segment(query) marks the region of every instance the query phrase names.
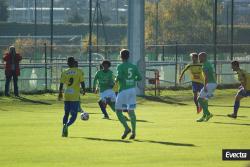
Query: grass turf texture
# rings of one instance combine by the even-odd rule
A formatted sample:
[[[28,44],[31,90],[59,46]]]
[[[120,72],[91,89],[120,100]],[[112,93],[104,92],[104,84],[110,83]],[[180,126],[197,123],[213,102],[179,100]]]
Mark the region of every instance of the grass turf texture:
[[[75,166],[87,166],[85,167],[107,166],[111,167],[116,166],[145,167],[149,166],[194,167],[196,166],[209,167],[213,166],[220,167],[226,166],[241,167],[248,165],[249,161],[222,161],[222,149],[228,148],[239,149],[250,148],[250,113],[249,98],[243,99],[239,113],[239,118],[235,120],[226,117],[227,114],[232,112],[233,98],[237,90],[227,90],[217,90],[215,97],[211,101],[210,111],[215,115],[209,122],[197,123],[195,120],[201,116],[196,114],[195,108],[193,104],[191,91],[166,91],[162,92],[162,96],[155,98],[149,95],[153,92],[147,92],[147,98],[138,98],[137,119],[137,138],[135,141],[125,140],[120,140],[123,129],[117,120],[116,115],[109,110],[112,120],[103,120],[96,102],[98,98],[97,95],[89,94],[82,98],[82,106],[84,110],[90,113],[90,120],[85,122],[78,117],[77,121],[69,129],[69,138],[63,138],[61,136],[63,109],[63,102],[56,101],[56,94],[33,95],[25,95],[23,99],[0,97],[0,166],[5,167],[46,167],[58,166],[62,167]]]

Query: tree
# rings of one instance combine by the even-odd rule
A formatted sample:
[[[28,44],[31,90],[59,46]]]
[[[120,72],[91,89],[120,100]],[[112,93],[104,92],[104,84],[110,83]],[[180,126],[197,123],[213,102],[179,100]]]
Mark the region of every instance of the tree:
[[[0,21],[7,21],[8,19],[9,14],[8,11],[8,6],[6,0],[1,0],[0,3]]]
[[[158,33],[158,43],[168,43],[176,41],[180,43],[195,43],[203,41],[208,42],[212,40],[212,36],[207,34],[212,33],[213,7],[213,1],[209,0],[164,0],[160,0],[159,3],[158,14],[159,12],[158,19],[159,26],[158,28],[159,32]],[[156,13],[155,2],[146,2],[145,7],[145,18],[146,16],[145,25],[145,38],[147,43],[154,43],[155,35],[155,31]]]

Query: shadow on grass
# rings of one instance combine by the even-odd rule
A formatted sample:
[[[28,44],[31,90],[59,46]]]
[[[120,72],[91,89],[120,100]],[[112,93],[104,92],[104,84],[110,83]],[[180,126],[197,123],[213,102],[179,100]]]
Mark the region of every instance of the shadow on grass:
[[[226,107],[231,108],[235,106],[229,105],[218,105],[214,104],[216,105],[210,105],[208,106],[217,107]],[[250,106],[240,106],[240,108],[250,108]]]
[[[116,139],[107,139],[101,138],[87,137],[68,137],[71,138],[80,138],[89,140],[98,141],[112,142],[127,143],[131,143],[131,141]]]
[[[166,145],[175,146],[190,147],[195,147],[197,146],[193,144],[183,143],[177,143],[173,142],[161,141],[147,140],[142,140],[136,139],[133,141],[140,142],[150,143],[159,144]]]
[[[153,96],[145,96],[144,98],[147,100],[158,102],[162,103],[171,104],[184,105],[188,105],[188,104],[180,102],[180,100],[166,96],[162,97],[164,98]]]
[[[23,97],[13,97],[15,98],[20,100],[20,101],[32,103],[38,104],[49,105],[53,105],[51,103],[40,101],[36,100],[38,101],[34,100],[33,100]]]
[[[214,114],[213,113],[214,116],[219,117],[225,117],[230,118],[226,115]],[[236,116],[239,118],[247,118],[247,116]]]
[[[155,123],[150,121],[145,120],[136,120],[136,122],[149,123]],[[107,120],[114,121],[118,121],[120,120],[109,118],[111,119],[105,119]],[[130,122],[130,119],[127,119],[129,120],[125,120],[128,122]]]
[[[250,126],[250,124],[246,123],[234,123],[230,122],[232,123],[220,122],[214,122],[212,123],[219,124],[232,125],[246,126]]]

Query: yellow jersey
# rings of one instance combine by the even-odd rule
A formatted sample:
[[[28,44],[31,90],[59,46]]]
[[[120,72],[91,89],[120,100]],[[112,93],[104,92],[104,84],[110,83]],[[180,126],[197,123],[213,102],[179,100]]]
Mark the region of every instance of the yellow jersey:
[[[238,80],[246,86],[244,87],[246,91],[250,91],[250,74],[248,73],[244,70],[241,69],[237,71],[238,76]]]
[[[190,78],[192,82],[204,83],[204,77],[203,75],[202,64],[188,64],[183,70],[181,75],[183,75],[185,72],[186,71],[188,70],[190,75]]]
[[[64,92],[64,96],[65,101],[79,101],[80,97],[80,83],[84,81],[84,76],[83,71],[75,67],[73,68],[69,68],[62,72],[61,76],[60,83],[62,83],[66,85]]]

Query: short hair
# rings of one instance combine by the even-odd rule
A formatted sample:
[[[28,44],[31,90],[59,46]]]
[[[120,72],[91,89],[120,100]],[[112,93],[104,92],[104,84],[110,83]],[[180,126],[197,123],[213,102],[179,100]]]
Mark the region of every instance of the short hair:
[[[109,65],[107,66],[110,67],[111,66],[111,62],[107,60],[104,60],[101,65],[103,66],[105,64]]]
[[[194,57],[198,58],[198,53],[194,52],[192,53],[190,53],[191,58],[192,57]]]
[[[233,66],[239,67],[239,62],[237,61],[232,61],[231,64]]]
[[[129,57],[129,50],[125,49],[122,49],[120,52],[121,57],[123,60],[127,60]]]
[[[207,56],[207,53],[205,52],[200,52],[198,56],[204,55]]]
[[[68,57],[67,62],[70,67],[73,67],[75,65],[75,61],[74,57]]]

